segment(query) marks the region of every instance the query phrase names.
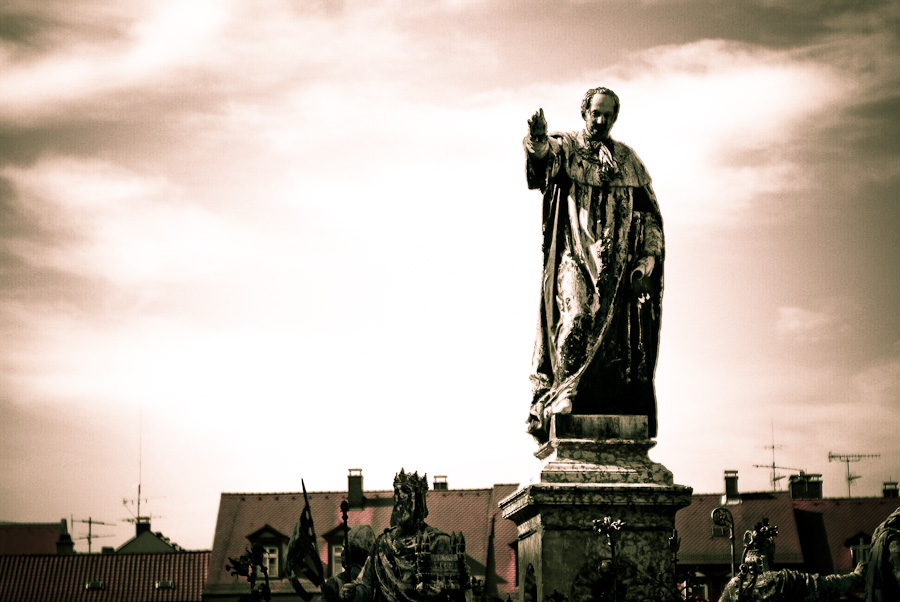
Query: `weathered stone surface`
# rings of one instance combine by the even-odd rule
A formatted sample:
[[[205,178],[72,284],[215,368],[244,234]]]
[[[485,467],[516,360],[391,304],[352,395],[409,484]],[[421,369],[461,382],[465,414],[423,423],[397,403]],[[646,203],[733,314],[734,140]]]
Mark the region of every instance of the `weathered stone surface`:
[[[557,414],[551,422],[550,439],[587,439],[595,441],[604,440],[634,439],[639,440],[649,439],[648,432],[648,421],[647,416],[628,415],[587,415]]]
[[[554,415],[551,419],[551,439],[534,453],[542,462],[541,470],[531,483],[615,483],[652,484],[670,486],[674,483],[672,473],[662,465],[649,459],[648,452],[657,443],[647,437],[647,416],[628,416],[606,415],[589,416],[575,415]]]
[[[646,417],[556,415],[551,418],[551,438],[535,455],[542,460],[541,470],[532,480],[500,503],[503,516],[515,521],[518,527],[520,574],[526,576],[520,589],[520,601],[541,602],[554,594],[565,596],[571,601],[617,599],[621,602],[644,600],[662,600],[663,590],[674,583],[674,558],[668,542],[674,531],[675,513],[691,502],[691,488],[673,484],[672,473],[662,465],[651,461],[646,453],[655,443],[646,436]],[[593,522],[608,516],[625,524],[615,537],[616,557],[614,561],[606,537],[594,531]]]

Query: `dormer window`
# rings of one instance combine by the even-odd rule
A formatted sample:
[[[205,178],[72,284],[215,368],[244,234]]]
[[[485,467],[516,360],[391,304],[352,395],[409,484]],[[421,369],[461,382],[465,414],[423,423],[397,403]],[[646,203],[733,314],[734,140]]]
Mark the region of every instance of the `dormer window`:
[[[343,571],[342,559],[343,549],[343,541],[338,543],[334,542],[329,542],[329,556],[328,561],[329,567],[328,569],[331,576],[337,575]]]
[[[258,545],[264,552],[263,561],[267,570],[270,579],[278,579],[282,578],[281,570],[283,563],[283,556],[290,538],[267,524],[260,529],[246,537],[252,545]]]
[[[280,551],[278,546],[263,546],[264,552],[264,562],[270,578],[276,578],[280,577],[279,570],[280,563],[279,562]]]

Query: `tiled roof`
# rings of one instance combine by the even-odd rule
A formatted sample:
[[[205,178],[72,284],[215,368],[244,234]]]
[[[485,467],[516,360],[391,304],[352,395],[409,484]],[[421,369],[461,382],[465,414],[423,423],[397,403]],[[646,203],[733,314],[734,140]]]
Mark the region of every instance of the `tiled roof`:
[[[875,528],[900,506],[900,500],[884,498],[845,498],[841,499],[813,499],[793,500],[794,507],[801,511],[821,513],[827,535],[827,543],[833,563],[833,572],[844,573],[854,570],[850,549],[844,545],[847,540],[861,532],[870,537]]]
[[[0,555],[56,554],[56,542],[59,535],[60,523],[0,523]]]
[[[738,563],[743,549],[742,538],[745,531],[751,530],[756,523],[768,518],[770,524],[778,527],[778,535],[775,539],[775,566],[800,565],[804,560],[791,498],[788,492],[770,492],[742,494],[742,503],[726,506],[733,515],[735,527],[735,556]],[[691,505],[676,513],[676,528],[682,541],[678,556],[680,564],[709,565],[730,565],[730,546],[728,537],[713,537],[711,533],[712,521],[710,516],[712,511],[723,503],[721,494],[694,494]]]
[[[10,602],[199,602],[211,552],[203,551],[168,554],[136,554],[4,556],[0,558],[0,600]],[[174,589],[156,588],[156,580],[172,580]],[[90,580],[104,584],[102,589],[90,590],[85,587]]]
[[[494,546],[496,570],[503,583],[498,584],[502,591],[513,590],[514,569],[509,543],[515,541],[515,526],[499,517],[498,501],[515,490],[516,485],[497,485],[491,489],[431,490],[427,493],[428,524],[448,532],[464,532],[472,572],[484,575],[489,558],[488,548]],[[209,595],[232,593],[250,589],[245,580],[232,575],[224,569],[229,557],[238,558],[250,544],[247,536],[267,525],[289,537],[304,505],[303,493],[222,493],[205,593]],[[328,560],[328,548],[322,536],[342,527],[340,502],[348,497],[346,491],[331,492],[308,492],[317,537],[319,553],[324,566]],[[349,510],[348,525],[370,524],[377,535],[389,526],[393,502],[393,491],[364,491],[365,501],[362,508]],[[274,593],[293,593],[293,588],[287,580],[278,580],[270,584]]]

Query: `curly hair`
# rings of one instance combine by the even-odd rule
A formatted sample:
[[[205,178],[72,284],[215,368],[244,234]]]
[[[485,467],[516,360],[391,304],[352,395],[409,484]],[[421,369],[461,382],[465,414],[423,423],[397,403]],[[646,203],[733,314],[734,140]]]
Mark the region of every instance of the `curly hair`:
[[[601,94],[609,96],[613,99],[615,107],[614,110],[614,117],[618,116],[620,105],[620,100],[616,93],[605,87],[597,87],[587,90],[581,102],[581,112],[582,118],[584,118],[589,107],[592,99],[596,94]]]

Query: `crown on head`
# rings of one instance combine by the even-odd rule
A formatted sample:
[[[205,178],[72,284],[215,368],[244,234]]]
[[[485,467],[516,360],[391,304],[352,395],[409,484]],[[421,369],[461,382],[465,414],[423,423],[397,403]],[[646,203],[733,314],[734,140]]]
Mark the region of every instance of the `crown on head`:
[[[405,485],[414,491],[421,491],[423,492],[428,490],[427,474],[425,474],[421,477],[418,476],[417,472],[411,473],[406,473],[402,467],[400,472],[396,474],[393,483],[395,488]]]

